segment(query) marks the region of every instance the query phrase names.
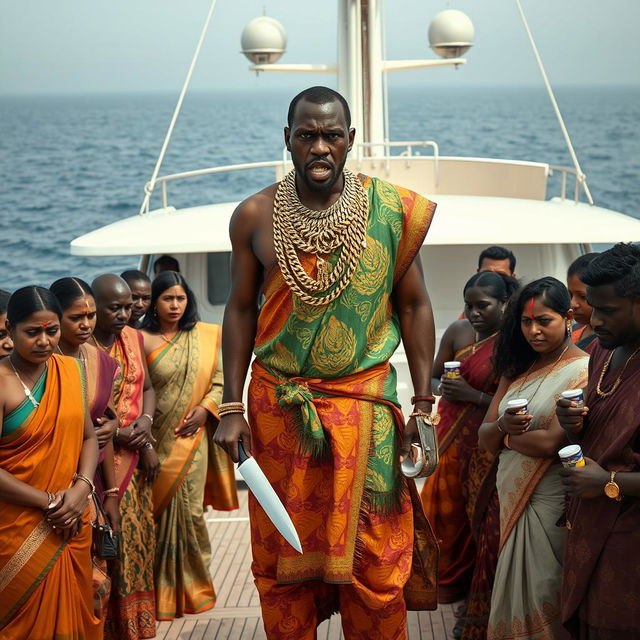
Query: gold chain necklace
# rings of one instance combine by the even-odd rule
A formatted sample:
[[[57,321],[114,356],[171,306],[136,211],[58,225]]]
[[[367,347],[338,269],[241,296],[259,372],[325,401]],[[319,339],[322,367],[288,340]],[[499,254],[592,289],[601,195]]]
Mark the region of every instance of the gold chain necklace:
[[[475,337],[476,339],[472,348],[471,356],[475,354],[477,349],[488,341],[497,336],[498,332],[494,332],[494,333],[479,341],[479,337],[477,333],[476,333]]]
[[[559,355],[553,364],[551,368],[541,379],[533,394],[529,395],[527,399],[530,401],[536,394],[540,388],[545,379],[549,375],[554,371],[556,366],[562,357],[564,355],[571,345],[567,345],[564,349]],[[534,365],[535,365],[536,361],[534,360],[527,371],[526,375],[517,392],[516,397],[520,396],[529,376],[530,372]]]
[[[284,280],[296,296],[311,306],[324,306],[335,300],[350,283],[362,252],[366,245],[366,233],[369,209],[367,193],[356,175],[345,169],[343,191],[339,199],[327,209],[318,211],[307,208],[300,200],[296,188],[294,169],[279,184],[274,200],[273,229],[275,252]],[[305,271],[297,252],[315,255],[317,262],[317,277],[313,278]],[[339,250],[339,255],[333,268],[320,254],[329,255]]]
[[[602,391],[601,385],[602,385],[604,378],[610,366],[613,357],[615,353],[615,348],[611,353],[602,369],[599,380],[597,384],[596,391],[597,395],[602,398],[607,398],[614,394],[621,382],[627,366],[633,357],[640,352],[640,347],[638,347],[629,357],[626,361],[620,373],[609,391]]]
[[[92,334],[92,339],[96,347],[97,347],[103,350],[108,354],[111,354],[111,352],[116,341],[115,339],[111,346],[106,346],[101,343],[95,336],[96,335]]]
[[[25,395],[34,407],[34,408],[38,408],[40,403],[36,399],[32,394],[32,390],[36,383],[33,383],[31,389],[29,389],[19,374],[10,357],[9,356],[8,361],[12,368],[18,380],[22,386],[24,391]],[[45,372],[48,366],[48,361],[45,365]]]
[[[86,355],[86,351],[83,347],[83,345],[79,345],[79,358],[83,363],[85,366],[85,370],[86,368],[87,362]],[[59,344],[58,343],[57,348],[57,349],[60,354],[61,355],[69,357],[75,357],[73,356],[67,356],[62,350]]]
[[[180,347],[180,345],[178,345],[176,341],[180,334],[181,334],[181,330],[179,330],[171,339],[167,337],[164,333],[160,332],[160,336],[166,343],[170,345],[174,345]]]

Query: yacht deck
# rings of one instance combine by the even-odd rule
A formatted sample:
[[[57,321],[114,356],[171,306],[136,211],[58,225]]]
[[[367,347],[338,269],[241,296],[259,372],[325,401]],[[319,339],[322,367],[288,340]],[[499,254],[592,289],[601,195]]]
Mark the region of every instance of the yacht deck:
[[[170,622],[158,622],[157,627],[157,640],[258,640],[266,638],[262,624],[258,595],[254,585],[250,569],[251,558],[249,522],[247,504],[247,489],[239,489],[240,509],[229,513],[209,511],[207,523],[213,552],[211,571],[218,598],[216,606],[209,611],[196,615],[188,615]],[[410,612],[408,616],[408,640],[445,640],[455,623],[453,605],[445,605],[432,612]],[[340,616],[336,615],[319,626],[317,636],[319,640],[338,640],[342,638]]]

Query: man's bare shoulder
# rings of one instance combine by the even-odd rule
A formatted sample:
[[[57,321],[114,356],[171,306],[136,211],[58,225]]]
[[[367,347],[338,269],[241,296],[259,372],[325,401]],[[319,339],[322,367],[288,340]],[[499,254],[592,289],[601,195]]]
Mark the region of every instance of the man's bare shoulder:
[[[254,228],[266,220],[270,220],[273,214],[273,207],[274,199],[278,184],[275,183],[256,193],[243,200],[236,208],[231,219],[231,225],[236,226],[241,225],[245,228]]]

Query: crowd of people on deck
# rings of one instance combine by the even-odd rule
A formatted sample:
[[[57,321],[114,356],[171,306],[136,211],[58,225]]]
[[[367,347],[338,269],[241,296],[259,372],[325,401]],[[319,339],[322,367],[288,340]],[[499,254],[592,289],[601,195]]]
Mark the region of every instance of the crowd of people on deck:
[[[54,637],[76,637],[136,640],[155,636],[155,622],[204,611],[215,605],[215,593],[209,572],[211,553],[202,504],[229,511],[238,506],[232,462],[222,449],[209,443],[222,396],[220,327],[199,321],[196,299],[172,256],[157,259],[154,282],[139,270],[99,276],[90,285],[77,277],[59,278],[48,289],[27,285],[11,294],[0,290],[0,401],[2,408],[0,447],[0,567],[13,563],[1,581],[0,628],[3,639]],[[453,638],[496,640],[515,637],[566,638],[562,622],[572,618],[571,637],[583,639],[638,638],[640,633],[616,634],[602,629],[638,628],[638,564],[627,559],[640,548],[640,511],[636,473],[640,458],[636,385],[640,375],[640,248],[621,244],[606,252],[582,255],[569,266],[566,285],[551,276],[521,285],[515,274],[516,256],[504,247],[490,247],[481,254],[477,270],[461,289],[465,312],[444,331],[434,363],[432,388],[438,397],[440,465],[421,490],[422,504],[440,545],[439,603],[459,603]],[[587,464],[565,469],[556,452],[571,442],[580,442]],[[119,538],[115,557],[105,556],[95,535],[104,521]],[[563,390],[585,389],[584,406],[561,397]],[[459,361],[459,375],[449,376],[445,364]],[[518,635],[518,629],[533,629],[537,635]],[[515,401],[525,398],[525,411]]]
[[[452,323],[443,335],[434,364],[433,390],[440,396],[438,411],[439,466],[422,488],[422,502],[440,544],[439,603],[458,603],[453,637],[469,640],[525,638],[640,639],[640,574],[639,570],[640,512],[637,469],[640,462],[640,420],[637,414],[637,395],[640,378],[640,247],[621,243],[606,252],[581,255],[569,266],[566,285],[553,277],[545,277],[521,286],[515,278],[515,255],[501,246],[487,249],[494,262],[486,266],[481,255],[478,270],[463,287],[465,318]],[[557,452],[570,443],[580,443],[585,465],[564,468]],[[447,361],[459,361],[459,376],[449,378],[444,366]],[[563,398],[563,391],[584,390],[581,402]]]
[[[233,465],[224,450],[209,444],[222,394],[222,367],[219,355],[221,327],[199,321],[196,299],[173,257],[163,255],[156,261],[154,281],[138,269],[98,276],[90,285],[78,277],[62,277],[47,288],[28,285],[10,294],[0,290],[0,404],[2,408],[0,447],[0,594],[0,637],[13,640],[64,638],[135,640],[155,637],[156,622],[213,608],[216,596],[209,572],[211,550],[202,505],[228,511],[238,507]]]

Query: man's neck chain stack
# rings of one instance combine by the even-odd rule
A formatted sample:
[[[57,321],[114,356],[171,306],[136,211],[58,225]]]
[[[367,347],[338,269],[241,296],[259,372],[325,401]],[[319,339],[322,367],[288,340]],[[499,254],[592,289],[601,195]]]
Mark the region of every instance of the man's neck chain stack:
[[[274,202],[273,228],[275,252],[284,280],[296,296],[304,302],[314,306],[324,306],[336,299],[349,284],[366,243],[366,234],[369,205],[366,191],[356,175],[345,169],[343,191],[339,199],[327,209],[319,211],[310,209],[301,203],[296,188],[294,170],[287,174],[278,187]],[[317,259],[317,274],[315,279],[305,271],[297,252],[315,255]],[[334,268],[323,257],[339,250],[339,255]]]

